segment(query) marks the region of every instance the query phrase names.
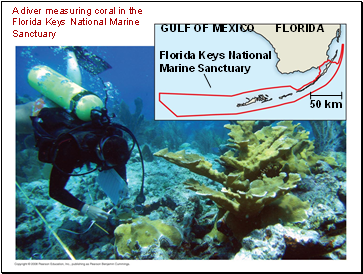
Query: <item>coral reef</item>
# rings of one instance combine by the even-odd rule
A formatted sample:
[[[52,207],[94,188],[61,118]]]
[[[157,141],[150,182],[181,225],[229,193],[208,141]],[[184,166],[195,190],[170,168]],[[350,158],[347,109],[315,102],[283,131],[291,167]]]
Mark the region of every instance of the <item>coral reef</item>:
[[[267,231],[261,239],[255,224],[251,224],[252,231],[239,243],[232,237],[225,236],[216,229],[215,220],[221,219],[217,205],[205,196],[197,195],[192,191],[186,191],[184,185],[179,183],[192,178],[197,180],[215,191],[220,190],[220,184],[162,159],[155,157],[154,162],[145,162],[145,189],[146,201],[143,215],[152,220],[158,220],[177,225],[183,235],[183,241],[179,248],[155,244],[135,252],[132,258],[200,260],[217,259],[233,259],[238,252],[251,252],[252,257],[263,259],[270,253],[271,258],[289,258],[292,246],[298,247],[295,258],[314,258],[344,259],[345,244],[329,253],[316,256],[309,248],[313,241],[299,242],[292,240],[284,244],[285,238],[281,238],[268,243],[267,238],[272,234]],[[94,259],[115,260],[113,231],[121,223],[126,223],[138,217],[132,210],[135,197],[138,193],[140,185],[140,163],[136,161],[128,164],[128,177],[131,197],[112,211],[118,218],[111,218],[105,223],[99,224],[108,231],[109,235],[94,225],[88,232],[81,235],[75,235],[61,230],[66,229],[82,233],[89,227],[91,220],[79,216],[72,210],[49,198],[48,193],[48,182],[44,180],[20,183],[53,228],[57,230],[60,238],[67,244],[75,258],[79,260]],[[296,183],[297,187],[290,191],[304,201],[309,201],[311,207],[306,211],[308,219],[300,223],[294,223],[298,231],[304,232],[314,230],[318,232],[321,240],[328,239],[326,246],[330,248],[321,250],[328,253],[331,249],[328,244],[335,246],[345,239],[345,210],[344,205],[337,196],[336,191],[345,192],[345,171],[332,168],[324,162],[318,161],[318,174],[309,175]],[[20,194],[17,198],[17,248],[16,255],[17,259],[67,259],[67,256],[51,234],[44,227],[36,213]],[[107,210],[112,206],[95,182],[95,173],[82,177],[72,177],[69,183],[69,187],[75,195],[86,202],[94,204]],[[250,251],[245,243],[249,239],[257,242]],[[220,234],[227,240],[222,242],[216,241],[212,236]],[[262,210],[260,214],[274,208],[272,203]],[[204,159],[213,162],[213,154],[207,154]],[[251,220],[266,219],[259,214],[256,218],[248,218]],[[214,167],[220,171],[219,162],[214,162]],[[220,222],[220,229],[223,229],[223,222]],[[261,254],[264,245],[266,253]],[[256,247],[261,240],[261,248]],[[149,250],[142,254],[141,250]],[[322,246],[317,243],[314,247]],[[278,249],[286,245],[283,250]],[[289,227],[284,224],[284,229]]]
[[[216,155],[211,153],[201,156],[182,152],[170,153],[166,150],[160,154],[169,156],[172,161],[181,161],[187,169],[182,169],[176,165],[157,157],[151,162],[145,161],[145,187],[144,192],[146,197],[144,212],[138,215],[132,210],[134,200],[139,191],[141,175],[139,158],[136,151],[127,166],[127,175],[131,198],[123,202],[112,211],[115,217],[100,225],[109,232],[109,236],[95,225],[82,235],[76,235],[62,230],[67,229],[75,232],[84,233],[92,221],[79,215],[74,211],[49,198],[48,193],[48,182],[40,170],[27,171],[26,157],[30,156],[32,165],[37,162],[36,153],[26,149],[20,156],[17,163],[17,177],[23,179],[19,183],[74,255],[78,260],[95,259],[115,259],[113,230],[122,223],[128,223],[142,215],[151,220],[161,220],[169,224],[177,225],[183,240],[179,246],[169,245],[167,241],[155,241],[147,247],[136,245],[134,251],[122,257],[132,259],[233,259],[239,251],[245,254],[244,258],[261,259],[316,258],[345,259],[345,229],[346,221],[344,201],[345,201],[346,177],[344,170],[329,166],[326,162],[319,160],[314,164],[314,171],[311,175],[303,174],[302,178],[284,169],[266,174],[263,173],[253,180],[240,180],[238,171],[228,168],[223,173],[223,161],[213,161]],[[17,246],[16,259],[67,259],[67,255],[42,223],[32,207],[25,200],[21,194],[17,192],[16,242]],[[110,209],[113,205],[95,182],[97,172],[80,177],[72,177],[67,186],[77,198],[106,210]],[[243,205],[233,214],[208,198],[193,191],[186,191],[184,185],[179,182],[192,182],[191,178],[204,185],[195,184],[195,187],[200,187],[209,195],[213,195],[215,190],[223,198],[221,203],[236,205],[238,199]],[[319,233],[319,239],[302,241],[286,232],[290,222],[307,218],[306,220],[292,224],[299,235],[311,235],[311,229]],[[277,223],[284,225],[281,232],[275,232],[269,225]],[[185,149],[190,153],[199,152],[191,145],[184,144]],[[270,202],[274,188],[280,198]],[[256,201],[254,209],[248,212],[248,203]],[[269,190],[266,196],[258,198],[265,188]],[[221,184],[231,195],[221,192]],[[234,216],[246,215],[246,211],[249,217],[244,219]],[[311,208],[307,209],[307,202],[302,202],[298,199],[309,202]],[[238,225],[245,228],[234,229]],[[258,200],[262,201],[263,206],[258,204]],[[282,227],[275,224],[276,230]],[[259,206],[264,207],[257,213]],[[20,169],[25,166],[25,173]],[[240,198],[232,198],[238,194]],[[248,245],[251,240],[255,243]],[[286,209],[289,213],[283,214]]]
[[[175,153],[168,151],[168,148],[166,148],[154,153],[154,156],[161,157],[169,161],[182,167],[185,167],[195,173],[206,177],[218,182],[222,183],[227,180],[227,176],[223,173],[216,170],[212,169],[212,165],[210,162],[206,161],[204,157],[196,154],[185,154],[185,150],[179,151]]]
[[[187,133],[186,135],[185,130],[184,123],[182,123],[174,121],[169,121],[165,123],[163,131],[164,137],[167,141],[167,145],[169,149],[178,149],[180,145],[181,145],[186,142],[187,138]]]
[[[337,152],[338,151],[345,151],[346,147],[345,121],[341,122],[337,121],[310,121],[315,139],[315,149],[316,153],[319,153],[331,151]]]
[[[240,174],[240,180],[248,179],[253,180],[260,177],[263,173],[270,177],[276,176],[280,171],[298,173],[303,177],[311,172],[310,168],[314,168],[318,160],[322,160],[332,165],[337,165],[333,157],[328,157],[320,156],[314,153],[314,146],[313,142],[308,140],[309,134],[299,124],[293,125],[291,121],[283,121],[278,123],[276,127],[270,126],[264,127],[256,132],[253,132],[254,121],[247,121],[243,122],[237,122],[239,125],[226,125],[225,127],[231,130],[229,142],[231,147],[237,150],[238,154],[235,158],[235,151],[229,151],[219,158],[228,171]]]
[[[19,183],[26,182],[30,182],[36,180],[40,178],[44,179],[48,179],[50,174],[51,166],[50,164],[45,164],[39,161],[38,160],[38,151],[34,148],[28,148],[20,151],[16,153],[16,159],[17,163],[16,168],[16,179]]]
[[[279,222],[294,222],[301,221],[307,218],[305,211],[309,206],[307,202],[303,202],[298,198],[288,193],[296,187],[301,178],[311,174],[310,168],[314,168],[318,160],[324,160],[333,165],[337,165],[333,157],[325,157],[314,154],[314,143],[308,140],[309,133],[298,125],[293,125],[291,121],[285,121],[278,123],[276,127],[270,126],[264,127],[260,130],[253,132],[254,121],[238,122],[234,125],[225,125],[230,131],[230,145],[233,149],[221,156],[219,161],[225,168],[225,172],[220,172],[212,168],[212,163],[207,161],[201,156],[194,154],[187,154],[183,151],[172,153],[165,149],[154,154],[182,167],[186,167],[191,171],[220,183],[224,186],[221,191],[216,191],[191,179],[184,182],[187,188],[196,191],[196,193],[212,200],[220,206],[219,219],[212,234],[219,239],[224,239],[216,230],[221,231],[226,237],[232,235],[239,240],[256,228]]]
[[[151,151],[149,146],[146,144],[145,144],[142,149],[142,153],[144,160],[148,162],[152,162],[153,160],[153,155]]]
[[[133,220],[132,224],[122,224],[115,229],[115,252],[116,258],[125,258],[152,259],[156,258],[167,259],[172,255],[172,250],[167,249],[174,249],[180,245],[182,241],[182,235],[176,227],[166,224],[159,220],[151,220],[146,217],[140,217]],[[168,255],[164,254],[158,247],[160,247],[165,250],[170,252]]]
[[[127,127],[134,133],[136,134],[142,123],[145,117],[141,114],[143,106],[143,102],[141,98],[137,97],[134,101],[135,107],[135,111],[132,115],[129,108],[129,107],[124,100],[121,100],[121,103],[115,106],[116,110],[116,115],[123,124]]]
[[[287,181],[285,184],[286,173],[280,173],[279,177],[269,178],[265,176],[262,180],[256,180],[250,183],[246,180],[245,184],[248,189],[246,192],[238,190],[239,187],[235,188],[232,184],[228,189],[223,187],[221,191],[216,191],[203,185],[199,185],[197,181],[190,179],[184,183],[188,189],[194,190],[198,194],[206,197],[212,200],[225,209],[238,216],[248,216],[247,218],[258,215],[264,207],[279,199],[296,187],[296,183],[301,180],[299,174],[290,173]],[[284,201],[279,202],[282,204],[287,202],[286,196]]]
[[[297,222],[305,220],[307,216],[305,212],[309,207],[309,202],[303,202],[295,196],[289,193],[301,179],[298,174],[290,173],[289,178],[285,184],[286,173],[280,173],[278,177],[270,178],[264,176],[263,180],[256,180],[250,183],[248,191],[241,191],[233,187],[224,188],[220,191],[216,191],[203,185],[199,185],[197,181],[190,179],[184,183],[188,189],[194,190],[198,194],[206,197],[214,201],[217,205],[221,207],[219,214],[219,219],[214,230],[211,234],[221,240],[225,239],[216,230],[216,229],[227,236],[231,231],[234,237],[239,241],[250,232],[254,229],[279,222]],[[227,225],[223,229],[221,225]]]
[[[205,128],[200,128],[202,129],[197,129],[194,133],[194,140],[195,144],[199,149],[199,151],[203,154],[210,153],[214,147],[215,148],[216,148],[220,146],[223,142],[222,138],[215,133],[215,130],[213,130]]]

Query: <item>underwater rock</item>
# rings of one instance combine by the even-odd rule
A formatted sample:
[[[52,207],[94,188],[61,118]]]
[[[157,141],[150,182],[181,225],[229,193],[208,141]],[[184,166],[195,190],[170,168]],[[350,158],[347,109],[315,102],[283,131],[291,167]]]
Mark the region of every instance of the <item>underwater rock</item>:
[[[285,252],[286,246],[283,235],[285,231],[283,227],[279,224],[273,226],[269,226],[264,229],[255,230],[242,240],[242,247],[239,252],[235,255],[234,260],[274,260],[281,259]]]
[[[101,255],[97,258],[100,259],[110,259],[113,255],[114,257],[114,248],[113,244],[109,243],[106,244],[102,246],[100,251]]]
[[[45,228],[40,218],[33,218],[33,216],[29,216],[34,220],[30,223],[31,222],[24,222],[20,224],[16,227],[16,246],[21,249],[22,248],[34,242],[39,238],[43,238],[46,233]]]
[[[101,242],[97,242],[95,243],[90,245],[88,249],[89,249],[89,253],[86,257],[86,259],[90,258],[96,260],[102,260],[109,259],[114,253],[114,248],[112,244],[111,243]]]
[[[333,172],[333,168],[327,163],[323,161],[319,160],[319,162],[318,160],[316,164],[316,168],[315,170],[317,174],[322,173],[331,173]]]
[[[239,250],[234,250],[229,242],[221,243],[216,242],[212,238],[207,235],[202,239],[192,237],[194,236],[191,233],[189,238],[184,240],[181,246],[178,250],[178,258],[183,259],[205,260],[214,259],[221,259],[225,260],[233,258],[236,253]]]
[[[322,201],[321,196],[317,196],[315,202],[313,199],[311,202],[313,206],[308,212],[309,218],[304,222],[297,224],[300,227],[306,229],[315,229],[321,236],[316,250],[311,250],[312,254],[315,254],[316,258],[327,259],[346,259],[346,216],[345,209],[341,202],[337,202],[341,204],[337,207],[325,199],[326,205],[317,202]],[[294,258],[292,253],[288,256]]]
[[[184,224],[185,231],[189,229],[190,227],[190,232],[194,234],[195,238],[203,239],[203,238],[206,234],[210,233],[214,226],[218,212],[217,208],[213,207],[214,208],[206,208],[206,213],[202,215],[201,214],[203,211],[203,207],[199,201],[199,199],[197,199],[198,203],[195,204],[195,209],[191,212],[195,212],[195,214],[190,222],[187,226],[186,221]],[[184,216],[184,220],[186,220],[187,214],[187,212]],[[199,198],[198,196],[195,197]]]
[[[198,210],[195,209],[196,201],[192,201],[192,196],[196,197],[195,193],[188,191],[186,193],[184,186],[178,182],[180,180],[187,179],[191,173],[189,172],[182,172],[176,175],[175,172],[180,168],[157,158],[152,162],[145,162],[145,172],[147,175],[145,179],[145,186],[144,193],[146,197],[146,200],[144,204],[144,213],[141,215],[146,215],[150,214],[149,219],[163,219],[171,223],[177,223],[181,225],[183,222],[183,217],[186,212],[192,212],[193,217]],[[128,177],[130,193],[138,194],[140,187],[140,163],[132,163],[130,166],[128,163]],[[135,198],[133,196],[128,200],[132,201],[131,207],[134,207],[133,202]],[[179,210],[175,208],[180,207]]]
[[[267,226],[267,228],[255,230],[242,240],[242,249],[235,256],[234,260],[267,260],[290,259],[315,259],[327,257],[328,254],[344,245],[345,241],[340,237],[333,240],[326,238],[325,236],[321,237],[318,232],[311,230],[305,230],[288,227],[283,227],[280,223],[273,226]]]
[[[204,242],[206,243],[203,243],[199,245],[198,245],[191,251],[192,255],[197,256],[198,256],[202,253],[206,251],[209,247],[208,243]]]
[[[303,193],[299,193],[299,197],[303,200],[309,200],[312,207],[315,207],[319,205],[329,205],[333,212],[345,212],[345,208],[344,204],[340,200],[338,194],[339,190],[342,189],[341,191],[346,188],[346,183],[338,181],[335,177],[327,173],[319,174],[315,176],[309,177],[303,179],[306,188]]]
[[[147,215],[163,206],[170,208],[172,210],[174,210],[177,206],[177,205],[173,200],[173,198],[168,195],[165,195],[165,197],[160,198],[158,201],[150,204],[146,204],[143,211],[142,215]]]
[[[26,198],[20,197],[18,193],[16,193],[16,216],[17,226],[18,224],[18,219],[20,220],[19,218],[22,214],[27,212]]]
[[[76,248],[78,247],[80,240],[80,235],[74,233],[68,232],[71,231],[78,233],[82,233],[81,225],[76,221],[66,220],[68,221],[63,222],[62,227],[58,228],[57,232],[58,236],[62,239],[66,246],[71,249]]]
[[[298,231],[296,232],[291,229],[290,228],[284,236],[286,247],[285,253],[283,259],[318,259],[329,258],[333,259],[333,257],[329,257],[329,254],[341,248],[345,243],[345,237],[340,235],[337,237],[332,238],[324,236],[322,237],[317,237],[318,233],[315,231]]]
[[[335,224],[345,222],[346,216],[345,211],[341,212],[333,210],[330,206],[321,204],[316,204],[318,205],[314,205],[308,213],[309,217],[306,222],[301,223],[301,227],[306,229],[310,229],[319,230],[323,233],[327,233],[330,229],[335,230]],[[345,233],[344,228],[343,228],[340,233]],[[335,234],[339,234],[338,232]]]
[[[173,252],[181,243],[183,238],[178,229],[173,226],[168,225],[159,220],[152,221],[146,217],[140,217],[133,220],[133,223],[129,224],[122,224],[115,229],[115,254],[116,258],[121,258],[130,259],[134,258],[141,259],[168,259],[173,256]]]
[[[311,207],[307,212],[308,219],[303,222],[295,224],[297,226],[304,229],[313,229],[317,231],[322,235],[329,238],[331,244],[340,239],[346,239],[346,210],[344,202],[344,193],[340,197],[340,193],[345,191],[346,187],[346,182],[337,180],[337,178],[333,176],[335,172],[330,173],[325,173],[307,177],[302,180],[306,187],[303,190],[299,189],[300,193],[296,194],[303,200],[309,200]],[[338,250],[334,250],[332,254],[323,256],[334,259],[345,257],[345,244]]]

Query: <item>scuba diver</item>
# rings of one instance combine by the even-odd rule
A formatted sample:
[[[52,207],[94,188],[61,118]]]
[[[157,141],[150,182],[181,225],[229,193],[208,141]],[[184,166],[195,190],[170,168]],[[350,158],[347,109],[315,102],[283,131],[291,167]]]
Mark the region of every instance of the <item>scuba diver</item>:
[[[140,210],[145,199],[143,192],[144,178],[144,166],[141,151],[136,139],[130,130],[123,126],[112,122],[107,113],[107,91],[105,105],[97,95],[83,88],[75,82],[81,83],[80,73],[77,60],[83,60],[87,65],[86,70],[95,75],[112,67],[95,55],[85,54],[85,50],[79,47],[66,47],[69,56],[68,63],[68,71],[67,75],[72,81],[48,67],[44,66],[37,66],[31,69],[28,76],[28,81],[30,85],[41,93],[48,99],[52,101],[53,107],[47,107],[43,99],[38,99],[33,105],[31,120],[37,147],[39,148],[38,158],[41,162],[53,164],[49,181],[49,196],[66,206],[77,210],[96,221],[106,221],[109,214],[97,207],[87,204],[73,196],[69,191],[65,189],[70,176],[80,176],[98,170],[99,174],[97,178],[98,183],[114,204],[118,203],[119,199],[128,197],[128,191],[126,175],[126,165],[136,144],[141,159],[142,169],[142,185],[135,202],[135,209]],[[73,171],[86,165],[87,169],[85,173],[77,173]],[[133,143],[130,148],[124,132],[131,137]],[[91,163],[96,164],[95,168],[91,169]],[[22,121],[22,116],[17,117],[17,127],[18,119]]]

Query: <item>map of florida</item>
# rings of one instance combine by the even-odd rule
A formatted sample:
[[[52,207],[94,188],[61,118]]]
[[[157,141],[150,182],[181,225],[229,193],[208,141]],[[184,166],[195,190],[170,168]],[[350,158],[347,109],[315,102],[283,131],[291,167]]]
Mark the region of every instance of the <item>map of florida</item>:
[[[317,68],[324,62],[328,60],[327,52],[331,43],[334,38],[339,37],[340,33],[340,25],[316,25],[309,24],[305,25],[254,25],[254,31],[262,36],[269,41],[274,48],[278,58],[277,68],[280,73],[291,73],[297,71],[304,72],[309,70],[312,68]]]

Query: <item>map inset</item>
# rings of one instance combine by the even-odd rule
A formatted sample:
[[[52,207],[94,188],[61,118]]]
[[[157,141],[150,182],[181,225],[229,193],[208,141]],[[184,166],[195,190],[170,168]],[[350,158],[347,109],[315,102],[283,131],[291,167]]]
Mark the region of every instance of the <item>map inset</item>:
[[[288,25],[282,24],[260,25],[243,24],[165,25],[155,25],[155,116],[157,120],[284,120],[346,120],[346,97],[345,48],[346,26],[339,24],[295,24]]]

